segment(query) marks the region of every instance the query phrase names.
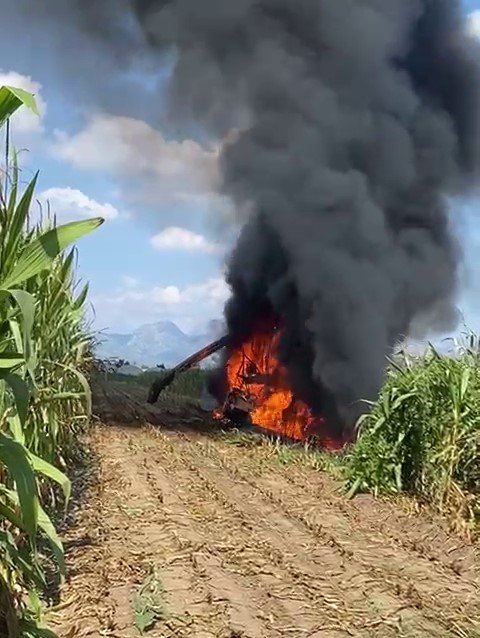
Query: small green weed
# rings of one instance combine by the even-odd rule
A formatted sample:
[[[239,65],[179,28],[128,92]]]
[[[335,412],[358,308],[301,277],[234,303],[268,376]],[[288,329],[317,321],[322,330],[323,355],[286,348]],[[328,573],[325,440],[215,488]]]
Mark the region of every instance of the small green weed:
[[[135,617],[135,626],[141,635],[153,629],[158,621],[166,620],[165,592],[157,570],[153,569],[139,589],[135,594],[133,598],[133,606]]]

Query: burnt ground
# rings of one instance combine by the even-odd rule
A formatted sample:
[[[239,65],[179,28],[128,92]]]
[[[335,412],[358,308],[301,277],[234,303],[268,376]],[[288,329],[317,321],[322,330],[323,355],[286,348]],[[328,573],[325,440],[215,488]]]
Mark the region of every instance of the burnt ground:
[[[477,548],[446,532],[441,521],[406,503],[390,503],[363,496],[347,501],[337,480],[319,470],[315,454],[293,454],[288,448],[236,433],[221,434],[195,406],[163,405],[146,413],[139,394],[136,399],[116,389],[97,390],[96,409],[103,422],[95,427],[90,442],[96,460],[93,479],[75,509],[73,523],[65,533],[70,579],[61,591],[61,601],[48,616],[49,625],[64,638],[111,636],[121,638],[138,637],[141,625],[151,625],[151,638],[259,638],[422,637],[480,637],[480,563]],[[137,416],[155,422],[155,426],[142,426]]]

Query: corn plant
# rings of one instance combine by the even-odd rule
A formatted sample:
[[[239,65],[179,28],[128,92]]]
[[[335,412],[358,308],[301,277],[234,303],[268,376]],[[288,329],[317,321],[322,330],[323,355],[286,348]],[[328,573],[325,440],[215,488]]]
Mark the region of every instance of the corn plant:
[[[466,521],[467,530],[475,530],[480,518],[480,362],[474,340],[470,338],[466,347],[458,350],[455,357],[440,356],[432,346],[422,359],[393,366],[379,399],[359,424],[359,438],[350,455],[347,467],[350,494],[365,490],[377,493],[393,493],[408,492],[416,495],[443,511],[454,515],[457,520]]]
[[[73,288],[73,252],[64,257],[64,250],[104,222],[99,218],[52,227],[28,229],[28,218],[37,180],[36,176],[20,195],[19,190],[18,168],[13,160],[11,175],[6,170],[0,205],[0,636],[53,636],[39,625],[40,593],[46,584],[38,549],[41,538],[47,541],[60,573],[65,572],[62,544],[46,511],[49,486],[53,483],[60,486],[66,503],[70,494],[70,481],[56,464],[71,442],[67,433],[77,417],[83,418],[88,410],[88,387],[80,369],[88,339],[84,334],[82,313],[86,291],[75,294]],[[34,98],[26,92],[10,87],[0,87],[0,127],[21,106],[37,111]]]

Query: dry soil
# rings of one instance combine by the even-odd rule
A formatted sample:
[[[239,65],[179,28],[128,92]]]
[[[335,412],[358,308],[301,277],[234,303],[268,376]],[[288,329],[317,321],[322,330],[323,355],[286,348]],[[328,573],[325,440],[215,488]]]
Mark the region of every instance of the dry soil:
[[[97,393],[96,404],[103,423],[98,425],[91,436],[92,462],[87,483],[84,475],[77,477],[77,502],[72,523],[65,533],[70,579],[62,589],[60,602],[49,615],[50,626],[65,638],[112,636],[122,638],[138,636],[141,622],[153,625],[148,634],[153,638],[257,638],[424,637],[480,637],[480,563],[477,548],[446,532],[442,522],[403,504],[388,503],[365,496],[347,501],[340,483],[316,468],[313,457],[295,461],[285,448],[234,435],[220,436],[193,407],[161,407],[139,417],[141,401],[117,391]],[[148,417],[155,425],[143,426],[138,423]]]

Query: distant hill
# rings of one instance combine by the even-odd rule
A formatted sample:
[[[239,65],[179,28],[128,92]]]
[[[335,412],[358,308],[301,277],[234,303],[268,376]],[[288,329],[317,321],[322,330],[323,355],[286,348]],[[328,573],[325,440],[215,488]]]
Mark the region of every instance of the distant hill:
[[[174,323],[170,321],[161,321],[156,323],[142,325],[130,334],[106,333],[100,336],[100,342],[95,354],[101,359],[119,358],[124,359],[136,366],[154,366],[162,364],[168,368],[173,366],[188,356],[209,343],[214,339],[220,336],[221,328],[221,322],[214,321],[209,325],[207,334],[187,335]]]

